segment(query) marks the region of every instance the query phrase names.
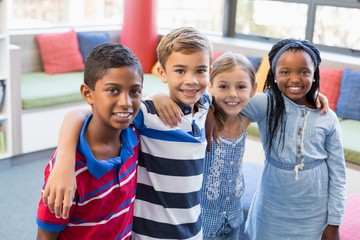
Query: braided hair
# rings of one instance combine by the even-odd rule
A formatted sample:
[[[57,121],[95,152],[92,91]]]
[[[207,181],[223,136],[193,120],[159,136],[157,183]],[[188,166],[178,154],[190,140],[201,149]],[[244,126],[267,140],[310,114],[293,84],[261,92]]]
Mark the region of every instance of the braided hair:
[[[268,97],[267,118],[267,144],[268,152],[270,152],[273,143],[273,139],[279,128],[281,133],[282,146],[284,146],[285,136],[286,117],[285,112],[285,103],[281,93],[275,81],[275,69],[277,62],[282,54],[287,51],[305,51],[310,55],[314,64],[314,82],[305,97],[309,103],[315,106],[315,98],[317,97],[320,81],[319,66],[321,59],[318,49],[306,40],[298,40],[289,38],[291,39],[285,39],[280,41],[273,46],[268,55],[270,65],[263,91],[266,92]]]

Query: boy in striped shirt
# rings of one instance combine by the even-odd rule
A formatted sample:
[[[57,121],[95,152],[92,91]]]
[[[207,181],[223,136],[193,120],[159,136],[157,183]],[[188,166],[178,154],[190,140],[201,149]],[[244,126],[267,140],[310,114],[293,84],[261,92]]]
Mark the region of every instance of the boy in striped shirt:
[[[38,234],[36,239],[130,239],[131,234],[134,203],[136,188],[138,153],[138,133],[130,125],[139,111],[142,96],[141,92],[143,79],[143,74],[140,62],[130,49],[115,43],[105,43],[95,48],[88,57],[85,65],[84,82],[81,86],[81,93],[86,102],[91,106],[92,114],[88,116],[83,124],[77,146],[75,161],[76,183],[77,187],[68,219],[57,218],[49,210],[40,199],[37,214]],[[57,152],[55,151],[45,169],[45,186],[56,159]]]

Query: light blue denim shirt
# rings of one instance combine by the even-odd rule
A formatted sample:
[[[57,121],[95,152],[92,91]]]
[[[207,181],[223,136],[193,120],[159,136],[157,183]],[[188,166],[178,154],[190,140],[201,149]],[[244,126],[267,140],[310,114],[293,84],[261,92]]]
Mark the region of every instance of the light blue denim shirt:
[[[346,193],[345,184],[345,165],[340,126],[336,114],[330,110],[325,114],[320,114],[320,110],[312,109],[296,104],[283,95],[286,113],[285,141],[280,140],[280,130],[273,140],[273,145],[269,153],[266,146],[267,130],[267,105],[268,99],[266,94],[256,94],[242,113],[258,124],[262,143],[266,158],[264,171],[257,196],[249,213],[250,217],[247,224],[247,232],[254,239],[271,239],[271,229],[275,231],[273,237],[283,236],[277,227],[284,229],[284,236],[288,236],[289,231],[296,232],[297,225],[301,225],[300,234],[308,227],[314,229],[314,235],[309,235],[310,237],[321,233],[326,224],[341,225],[345,206]],[[317,221],[320,225],[313,227],[304,225],[305,219],[314,214],[311,219]],[[281,226],[276,226],[276,216],[284,214],[277,220]],[[274,217],[267,219],[266,214],[267,210]],[[271,205],[274,203],[278,204],[279,208]],[[260,208],[266,212],[261,214]],[[267,229],[267,233],[259,228]],[[299,209],[295,212],[294,205]],[[303,166],[298,165],[303,162]],[[269,226],[262,225],[269,224]]]

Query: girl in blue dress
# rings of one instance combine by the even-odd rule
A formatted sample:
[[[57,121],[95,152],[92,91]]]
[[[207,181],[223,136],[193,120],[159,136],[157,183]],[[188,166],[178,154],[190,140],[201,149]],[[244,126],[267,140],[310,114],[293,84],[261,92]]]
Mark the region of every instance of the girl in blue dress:
[[[211,151],[206,153],[200,205],[201,206],[202,221],[204,240],[215,240],[219,239],[237,240],[239,236],[239,229],[244,219],[241,199],[245,188],[242,169],[245,146],[245,141],[247,136],[246,129],[249,123],[249,119],[243,115],[239,113],[249,102],[256,90],[255,72],[253,66],[245,56],[232,53],[224,53],[214,62],[212,71],[210,77],[210,83],[209,90],[213,98],[215,123],[219,132],[218,145],[213,139],[211,142]]]
[[[246,224],[246,232],[252,240],[298,240],[316,240],[320,239],[333,240],[339,239],[339,226],[342,222],[345,205],[345,164],[339,123],[336,114],[330,110],[325,114],[320,114],[320,110],[316,109],[314,100],[319,89],[319,65],[321,60],[319,51],[307,41],[303,40],[285,39],[274,45],[269,53],[270,67],[264,89],[266,94],[260,94],[255,96],[242,113],[258,124],[266,159],[259,186],[252,203]]]

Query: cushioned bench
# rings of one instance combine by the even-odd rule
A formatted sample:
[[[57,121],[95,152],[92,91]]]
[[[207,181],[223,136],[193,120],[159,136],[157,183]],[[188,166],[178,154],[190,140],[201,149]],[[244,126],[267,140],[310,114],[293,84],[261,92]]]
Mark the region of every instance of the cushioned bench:
[[[34,72],[30,73],[21,74],[21,84],[22,106],[23,110],[34,109],[64,104],[84,101],[80,93],[80,86],[83,82],[83,72],[75,72],[56,74],[47,74],[43,72]],[[166,84],[162,83],[160,79],[156,76],[151,74],[144,74],[143,91],[143,96],[146,96],[151,93],[158,92],[168,92],[168,88]]]

